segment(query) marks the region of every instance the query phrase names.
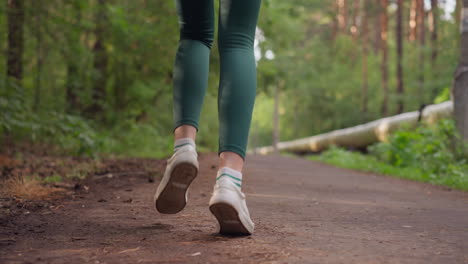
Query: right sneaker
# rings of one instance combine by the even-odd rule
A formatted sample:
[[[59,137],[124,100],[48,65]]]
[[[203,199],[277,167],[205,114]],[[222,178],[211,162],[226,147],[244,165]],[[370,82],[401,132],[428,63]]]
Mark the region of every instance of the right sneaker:
[[[199,166],[197,158],[197,153],[194,146],[190,144],[186,144],[178,149],[168,161],[163,177],[157,189],[154,199],[155,207],[160,213],[167,214],[174,214],[180,212],[185,206],[187,202],[187,195],[188,189],[191,183],[196,177],[198,173]]]
[[[209,208],[211,212],[216,218],[219,224],[219,233],[230,235],[251,235],[254,230],[254,224],[250,217],[250,215],[247,207],[245,194],[241,190],[241,179],[227,173],[219,172],[218,175],[212,196],[209,203]]]

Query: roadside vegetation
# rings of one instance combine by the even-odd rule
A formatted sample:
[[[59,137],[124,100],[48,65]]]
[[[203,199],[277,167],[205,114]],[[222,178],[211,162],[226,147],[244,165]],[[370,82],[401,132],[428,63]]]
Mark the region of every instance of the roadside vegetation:
[[[453,120],[441,120],[434,126],[422,125],[415,129],[404,128],[391,135],[388,141],[379,143],[369,147],[367,154],[353,151],[349,151],[341,148],[333,147],[319,155],[309,156],[310,159],[327,163],[340,167],[376,173],[408,179],[431,183],[431,184],[447,186],[453,188],[468,191],[468,157],[467,146],[463,146],[456,131]]]

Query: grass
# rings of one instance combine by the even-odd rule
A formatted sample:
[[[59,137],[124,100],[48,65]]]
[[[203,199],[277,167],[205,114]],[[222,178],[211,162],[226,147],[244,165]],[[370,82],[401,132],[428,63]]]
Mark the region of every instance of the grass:
[[[430,183],[436,185],[447,186],[456,189],[468,191],[468,172],[454,173],[447,175],[442,175],[424,170],[420,168],[412,166],[402,167],[395,166],[382,161],[373,156],[345,150],[334,147],[319,155],[308,156],[308,159],[322,162],[343,168],[376,173],[401,178]]]
[[[55,175],[48,176],[42,179],[42,182],[47,183],[52,183],[61,182],[63,180],[61,176],[57,174],[53,174]]]
[[[48,156],[45,154],[34,154],[34,150],[31,146],[30,151],[27,155],[10,154],[16,158],[11,158],[6,155],[0,155],[0,171],[4,171],[0,178],[0,197],[16,197],[17,199],[34,200],[43,200],[60,196],[65,190],[55,186],[56,183],[67,182],[71,181],[74,182],[84,179],[90,174],[99,170],[102,165],[98,160],[88,159],[85,158],[81,159],[65,156]]]
[[[50,186],[48,185],[44,185],[42,179],[38,179],[35,177],[27,177],[23,179],[13,178],[6,181],[2,182],[2,186],[0,189],[0,193],[7,195],[5,196],[16,197],[17,199],[36,200],[41,200],[56,197],[64,193],[64,189]]]

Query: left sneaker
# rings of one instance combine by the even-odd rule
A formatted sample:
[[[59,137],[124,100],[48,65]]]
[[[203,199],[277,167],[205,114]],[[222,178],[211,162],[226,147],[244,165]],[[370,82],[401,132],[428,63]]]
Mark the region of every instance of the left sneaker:
[[[224,173],[222,168],[218,173],[218,175],[212,196],[209,203],[209,208],[211,212],[216,218],[219,224],[219,231],[221,234],[234,235],[251,235],[254,230],[254,224],[250,217],[250,215],[247,207],[245,194],[241,190],[241,183],[242,179],[240,178],[225,172]]]

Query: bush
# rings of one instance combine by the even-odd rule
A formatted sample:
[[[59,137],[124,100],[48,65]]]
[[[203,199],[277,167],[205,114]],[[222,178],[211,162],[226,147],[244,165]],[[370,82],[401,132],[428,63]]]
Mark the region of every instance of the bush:
[[[95,131],[83,117],[70,115],[52,111],[37,113],[25,106],[24,97],[21,87],[13,86],[8,94],[1,94],[0,99],[0,135],[7,135],[9,139],[17,141],[28,141],[44,143],[59,146],[61,149],[74,155],[81,155],[94,156],[97,151],[97,140]]]
[[[415,167],[419,168],[435,181],[441,178],[449,178],[458,175],[468,177],[467,147],[463,144],[458,135],[453,120],[441,120],[434,126],[423,125],[412,131],[407,129],[395,133],[390,137],[388,142],[379,143],[369,148],[372,155],[385,162],[393,166],[402,168],[407,167]]]
[[[467,145],[462,143],[457,133],[453,120],[441,120],[434,126],[422,125],[413,130],[407,128],[396,132],[390,136],[388,142],[382,142],[369,147],[369,155],[351,152],[334,147],[326,151],[321,155],[312,159],[318,160],[333,164],[342,167],[374,172],[427,182],[440,185],[444,185],[464,190],[468,190],[468,158]]]
[[[172,137],[165,136],[155,127],[146,123],[137,123],[131,119],[117,124],[111,128],[106,128],[101,130],[99,137],[101,140],[100,153],[111,154],[119,156],[146,157],[153,157],[160,158],[165,157],[171,153],[173,145]]]

